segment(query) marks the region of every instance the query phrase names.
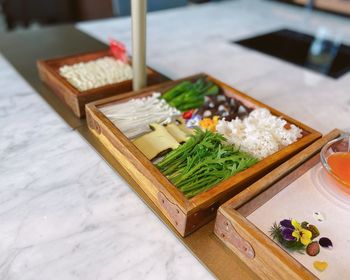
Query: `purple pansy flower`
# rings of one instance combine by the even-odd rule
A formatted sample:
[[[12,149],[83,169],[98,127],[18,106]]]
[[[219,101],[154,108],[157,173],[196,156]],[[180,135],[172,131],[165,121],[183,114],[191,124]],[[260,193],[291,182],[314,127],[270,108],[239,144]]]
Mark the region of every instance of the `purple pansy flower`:
[[[284,240],[289,241],[295,241],[296,239],[292,234],[295,229],[291,222],[291,220],[285,219],[280,222],[281,230],[282,235]]]
[[[294,229],[294,228],[291,222],[291,220],[287,219],[285,219],[281,221],[280,222],[281,227],[291,229],[295,230]]]
[[[284,240],[289,241],[294,241],[296,240],[294,236],[292,234],[294,231],[294,229],[287,228],[283,228],[281,232]]]

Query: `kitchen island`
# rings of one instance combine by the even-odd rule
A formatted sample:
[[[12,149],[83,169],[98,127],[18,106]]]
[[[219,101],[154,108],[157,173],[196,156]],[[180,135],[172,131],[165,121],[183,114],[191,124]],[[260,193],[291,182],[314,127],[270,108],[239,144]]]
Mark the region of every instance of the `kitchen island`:
[[[78,133],[84,124],[74,120],[67,125],[21,76],[21,65],[17,64],[15,69],[10,63],[11,50],[5,49],[0,58],[0,122],[1,126],[0,139],[0,238],[0,279],[203,279],[214,278],[129,187],[122,177],[115,173]],[[221,2],[152,13],[148,17],[148,65],[173,79],[179,78],[200,72],[205,72],[324,133],[335,127],[349,130],[350,104],[350,72],[337,79],[333,79],[231,43],[232,41],[283,28],[288,28],[312,34],[323,25],[342,33],[344,42],[350,44],[349,19],[317,12],[311,15],[300,8],[266,1],[251,0]],[[127,48],[131,47],[130,18],[119,18],[77,24],[76,28],[106,43],[110,37],[126,42]],[[237,258],[237,273],[230,279],[245,279],[254,277]]]

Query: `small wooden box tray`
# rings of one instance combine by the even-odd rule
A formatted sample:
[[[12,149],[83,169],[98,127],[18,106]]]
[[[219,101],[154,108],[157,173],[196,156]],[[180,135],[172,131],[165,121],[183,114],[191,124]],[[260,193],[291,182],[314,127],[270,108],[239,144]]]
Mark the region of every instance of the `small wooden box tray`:
[[[82,118],[85,116],[85,105],[90,102],[109,97],[117,94],[129,92],[132,90],[132,80],[128,80],[118,83],[104,86],[84,91],[80,91],[72,85],[63,77],[59,73],[59,68],[65,65],[71,65],[76,63],[92,61],[107,56],[112,57],[109,50],[104,50],[93,52],[46,60],[41,60],[37,61],[37,66],[40,78],[43,82],[49,86],[52,90],[74,113],[77,117]],[[153,85],[170,80],[156,71],[148,67],[147,69],[148,81],[148,85]]]
[[[350,219],[350,208],[345,213],[348,219],[344,219],[344,210],[340,209],[337,201],[327,195],[327,186],[320,187],[320,177],[328,178],[320,163],[320,150],[327,142],[340,136],[342,132],[336,129],[331,132],[308,147],[281,165],[220,207],[217,213],[214,232],[218,238],[259,276],[263,279],[340,279],[347,279],[350,268],[344,276],[344,261],[349,260],[350,252],[347,258],[343,256],[341,261],[336,253],[337,249],[331,251],[322,247],[319,255],[312,257],[306,254],[290,253],[284,250],[268,236],[268,232],[273,223],[283,219],[294,218],[301,222],[305,220],[319,228],[320,232],[320,237],[325,236],[330,238],[334,237],[334,231],[341,231],[343,227],[349,228],[349,224],[344,222]],[[325,272],[318,272],[313,266],[313,261],[328,261],[330,267]],[[333,244],[338,247],[350,246],[346,242],[349,236],[345,233],[340,243],[338,238],[333,239]],[[321,223],[313,217],[314,211],[321,212],[327,219]],[[335,228],[328,224],[342,222],[343,226]],[[339,213],[343,213],[342,219]],[[334,244],[336,240],[339,244]],[[339,273],[338,277],[333,277]]]
[[[318,132],[272,108],[205,74],[197,75],[147,88],[137,92],[120,95],[91,103],[86,106],[87,121],[89,128],[101,142],[125,168],[130,175],[153,201],[181,235],[186,236],[215,217],[216,210],[221,204],[270,171],[284,161],[313,142],[321,136]],[[209,190],[188,200],[132,143],[98,108],[125,101],[134,98],[150,96],[154,91],[162,93],[185,80],[194,81],[201,77],[207,78],[219,86],[222,93],[235,98],[240,101],[246,106],[251,108],[262,107],[268,108],[274,115],[282,117],[290,123],[299,126],[303,131],[303,137],[296,142],[259,162],[253,166],[218,184]]]

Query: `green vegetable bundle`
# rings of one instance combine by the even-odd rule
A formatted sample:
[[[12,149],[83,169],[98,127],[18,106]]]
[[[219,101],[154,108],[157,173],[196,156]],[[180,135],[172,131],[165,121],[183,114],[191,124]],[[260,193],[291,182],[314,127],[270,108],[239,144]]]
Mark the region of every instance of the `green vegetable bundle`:
[[[205,96],[209,95],[213,95],[218,94],[219,90],[218,86],[209,81],[206,81],[202,79],[198,79],[195,83],[189,81],[185,81],[181,83],[164,93],[161,98],[167,101],[168,104],[174,107],[183,112],[192,109],[196,109],[204,105],[205,101]]]
[[[224,144],[225,138],[220,134],[207,131],[204,132],[199,129],[197,129],[195,134],[185,143],[165,156],[156,166],[166,175],[171,182],[184,193],[187,198],[190,198],[209,189],[218,183],[239,172],[255,164],[258,160],[247,153],[239,151],[236,147]]]

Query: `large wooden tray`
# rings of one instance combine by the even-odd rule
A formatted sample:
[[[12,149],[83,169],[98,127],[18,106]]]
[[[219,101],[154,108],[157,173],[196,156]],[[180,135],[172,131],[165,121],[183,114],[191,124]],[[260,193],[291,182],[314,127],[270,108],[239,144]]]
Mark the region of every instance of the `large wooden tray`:
[[[82,118],[85,116],[85,105],[90,102],[109,97],[118,94],[128,92],[132,90],[132,80],[129,80],[84,91],[80,91],[72,85],[63,77],[59,73],[59,68],[65,65],[70,65],[81,62],[86,62],[107,56],[111,56],[109,49],[100,51],[93,52],[46,60],[41,60],[37,61],[37,66],[40,78],[44,83],[48,85],[51,89],[74,113],[77,117]],[[156,71],[148,67],[147,69],[148,81],[148,85],[153,85],[170,80]]]
[[[200,74],[177,81],[170,82],[144,89],[140,91],[117,96],[98,101],[87,105],[86,110],[88,125],[90,129],[96,136],[107,148],[117,160],[121,162],[130,175],[153,201],[182,236],[189,234],[215,217],[216,209],[224,202],[267,173],[275,167],[320,137],[320,133],[274,109],[238,91],[211,77],[204,74]],[[115,103],[124,102],[132,98],[151,95],[154,91],[163,92],[184,80],[196,80],[200,77],[207,77],[221,88],[222,93],[235,98],[241,101],[245,105],[252,108],[259,107],[267,107],[274,115],[282,117],[290,123],[294,124],[303,129],[303,137],[296,142],[263,160],[259,162],[252,167],[218,184],[209,190],[188,200],[132,143],[100,110],[100,108]]]
[[[280,166],[220,207],[217,213],[214,231],[216,235],[226,246],[230,250],[238,256],[258,275],[263,279],[316,279],[327,276],[327,272],[319,272],[312,266],[312,262],[318,260],[327,260],[331,253],[322,247],[319,256],[313,257],[296,253],[291,254],[283,249],[268,236],[268,229],[272,224],[270,220],[274,220],[274,216],[286,216],[285,218],[297,218],[288,216],[301,213],[304,219],[320,228],[321,236],[336,230],[342,230],[335,228],[327,229],[327,224],[318,222],[312,218],[312,211],[318,210],[314,205],[318,203],[318,195],[299,200],[294,196],[306,196],[311,192],[305,189],[311,185],[304,182],[313,181],[317,170],[323,171],[320,165],[320,150],[327,142],[338,137],[342,132],[336,129],[317,141],[301,152]],[[319,204],[318,209],[331,209],[324,203]],[[337,278],[331,277],[326,279],[345,279],[343,274]],[[295,211],[290,211],[290,204],[294,204]],[[328,260],[333,268],[338,260],[332,262]],[[278,203],[283,203],[277,207],[270,208]],[[314,186],[319,184],[315,180]],[[343,227],[347,226],[343,220]],[[330,210],[327,215],[330,219]],[[288,188],[293,188],[287,193]],[[267,208],[270,214],[266,214]],[[344,236],[343,241],[348,237]],[[265,227],[260,225],[265,223]],[[305,262],[305,266],[300,263]]]

